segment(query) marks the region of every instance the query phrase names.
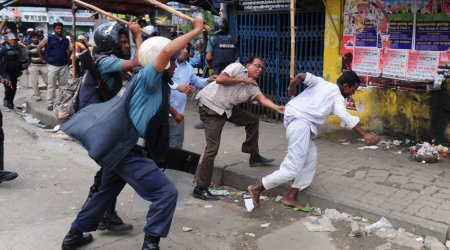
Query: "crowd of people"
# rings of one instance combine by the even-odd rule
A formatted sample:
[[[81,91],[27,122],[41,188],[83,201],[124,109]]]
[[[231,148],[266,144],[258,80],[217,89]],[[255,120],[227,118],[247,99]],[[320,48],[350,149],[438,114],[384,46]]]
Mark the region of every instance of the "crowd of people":
[[[259,197],[263,190],[272,188],[285,182],[293,181],[292,187],[283,201],[284,205],[309,211],[310,204],[298,204],[297,199],[298,191],[310,185],[314,176],[317,159],[316,148],[312,140],[317,133],[317,128],[331,114],[337,114],[347,126],[359,134],[369,143],[375,144],[379,142],[379,137],[362,129],[358,118],[349,114],[345,109],[344,98],[353,94],[361,82],[353,71],[344,71],[335,85],[309,73],[299,73],[291,82],[287,91],[294,98],[284,106],[273,102],[264,95],[259,87],[258,80],[265,70],[264,58],[257,55],[245,59],[239,57],[237,39],[229,34],[228,22],[221,17],[216,24],[216,31],[210,39],[205,39],[204,20],[194,19],[193,29],[185,34],[178,34],[171,39],[160,37],[156,27],[140,22],[133,22],[126,28],[114,21],[108,21],[98,26],[93,33],[94,46],[90,45],[85,35],[79,35],[75,43],[76,57],[71,57],[71,43],[63,34],[63,26],[60,22],[53,25],[53,33],[47,36],[30,28],[21,42],[12,32],[5,33],[6,44],[0,48],[1,65],[0,82],[5,85],[4,106],[12,110],[17,80],[23,70],[29,70],[29,85],[33,87],[33,100],[38,101],[42,100],[39,84],[39,76],[47,86],[47,96],[48,110],[52,111],[56,95],[68,84],[70,60],[76,60],[76,77],[83,77],[78,99],[78,109],[88,111],[77,113],[61,125],[61,129],[84,145],[90,155],[100,166],[85,203],[72,224],[62,243],[62,249],[75,249],[94,240],[89,232],[97,230],[122,231],[132,230],[133,226],[123,221],[118,214],[115,206],[117,197],[127,183],[143,198],[152,202],[146,217],[145,234],[142,250],[159,249],[160,238],[168,236],[177,201],[177,189],[160,169],[165,167],[165,154],[169,148],[182,149],[184,138],[184,114],[188,97],[193,95],[196,89],[200,116],[205,133],[206,145],[202,160],[197,169],[192,195],[196,198],[211,201],[221,199],[209,192],[215,158],[218,152],[221,136],[226,121],[245,127],[246,137],[242,145],[242,152],[249,154],[249,167],[271,165],[274,160],[261,156],[259,146],[259,118],[238,105],[250,101],[284,115],[284,123],[289,144],[287,154],[279,170],[263,178],[263,182],[247,187],[255,206],[259,207]],[[17,178],[17,173],[3,170],[3,133],[0,119],[0,182]],[[95,64],[96,73],[78,63],[78,55],[88,50]],[[207,66],[212,72],[211,76],[198,75],[192,67],[202,64],[203,57]],[[195,43],[193,47],[190,42],[203,33],[203,44]],[[25,65],[21,48],[26,48],[29,65]],[[297,84],[305,84],[306,90],[297,95]],[[197,57],[192,64],[188,61],[193,48]],[[143,61],[138,58],[142,52],[152,54]],[[134,51],[129,50],[131,39],[136,46]],[[142,43],[148,43],[147,51],[141,51]],[[99,85],[105,86],[106,92],[102,91]]]

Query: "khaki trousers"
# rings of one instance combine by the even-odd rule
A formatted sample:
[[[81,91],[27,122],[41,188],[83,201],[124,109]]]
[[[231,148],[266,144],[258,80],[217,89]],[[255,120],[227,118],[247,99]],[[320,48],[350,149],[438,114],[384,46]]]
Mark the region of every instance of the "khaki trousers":
[[[67,85],[69,77],[69,69],[68,65],[58,66],[47,64],[48,68],[48,77],[47,98],[47,102],[49,103],[53,103],[54,101],[56,89],[60,88],[60,91]]]
[[[39,82],[39,76],[41,76],[45,85],[48,85],[48,72],[47,65],[45,64],[31,64],[29,68],[29,74],[30,72],[29,79],[29,86],[31,86],[32,87],[34,92],[34,96],[39,97],[40,97]]]

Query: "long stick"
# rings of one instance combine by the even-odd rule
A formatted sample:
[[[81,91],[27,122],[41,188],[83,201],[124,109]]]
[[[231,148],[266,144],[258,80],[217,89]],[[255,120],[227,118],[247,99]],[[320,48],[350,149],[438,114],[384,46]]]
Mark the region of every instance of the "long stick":
[[[77,65],[76,54],[76,13],[77,11],[76,6],[73,2],[72,5],[72,14],[73,18],[72,29],[72,57],[71,55],[72,61],[72,81],[76,81],[75,80],[77,76],[77,68],[76,63]]]
[[[121,23],[129,26],[130,24],[130,22],[128,22],[122,19],[112,15],[112,14],[101,9],[97,7],[79,0],[73,0],[74,3],[93,10],[99,13],[109,17]],[[141,30],[144,34],[145,33],[150,36],[153,34],[141,28]]]
[[[0,32],[2,32],[4,27],[5,27],[8,21],[8,17],[6,16],[5,16],[0,24]]]
[[[146,0],[150,3],[161,9],[166,11],[183,19],[189,22],[193,23],[194,21],[194,19],[170,7],[155,0]],[[205,24],[205,29],[210,30],[210,27],[206,25]]]
[[[3,8],[13,4],[17,2],[19,0],[15,0],[11,1],[7,3],[2,6]]]
[[[291,0],[290,5],[290,22],[291,22],[290,26],[291,30],[290,34],[291,38],[291,46],[290,65],[290,79],[293,79],[295,74],[295,56],[296,40],[296,36],[295,17],[295,10],[296,2],[295,0]]]

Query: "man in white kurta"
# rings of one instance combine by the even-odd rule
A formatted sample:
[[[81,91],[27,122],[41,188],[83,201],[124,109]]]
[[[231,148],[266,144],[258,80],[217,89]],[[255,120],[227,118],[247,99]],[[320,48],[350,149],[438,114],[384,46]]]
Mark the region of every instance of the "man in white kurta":
[[[284,160],[281,164],[280,169],[262,178],[262,183],[257,185],[252,185],[248,187],[249,193],[251,194],[255,207],[259,207],[259,198],[260,194],[263,190],[273,188],[285,182],[293,180],[293,183],[287,195],[282,201],[284,205],[294,207],[304,211],[310,211],[310,204],[298,204],[296,197],[298,191],[308,187],[312,182],[315,173],[317,160],[317,152],[315,144],[312,140],[317,134],[317,127],[325,122],[329,115],[334,114],[338,116],[345,125],[361,135],[367,142],[375,144],[379,142],[379,137],[363,130],[359,124],[359,118],[348,113],[345,106],[345,98],[353,94],[359,85],[360,81],[356,74],[352,71],[346,71],[338,79],[338,84],[334,84],[308,73],[298,74],[291,82],[288,89],[290,96],[295,96],[296,92],[296,86],[302,82],[306,85],[306,89],[287,104],[285,108],[284,124],[286,128],[286,134],[288,141],[288,152]]]

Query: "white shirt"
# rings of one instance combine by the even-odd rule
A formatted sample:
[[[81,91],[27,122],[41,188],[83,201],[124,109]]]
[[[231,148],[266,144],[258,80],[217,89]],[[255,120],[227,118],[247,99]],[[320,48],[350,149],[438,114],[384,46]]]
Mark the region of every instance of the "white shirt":
[[[355,127],[359,122],[359,117],[350,115],[347,110],[345,104],[345,100],[341,93],[339,88],[337,85],[327,81],[320,77],[317,77],[309,73],[307,73],[304,83],[307,87],[304,91],[288,102],[285,107],[284,124],[286,128],[294,119],[300,119],[312,124],[311,125],[311,132],[317,135],[317,126],[323,124],[329,115],[334,114],[338,116],[344,124],[351,128]]]

